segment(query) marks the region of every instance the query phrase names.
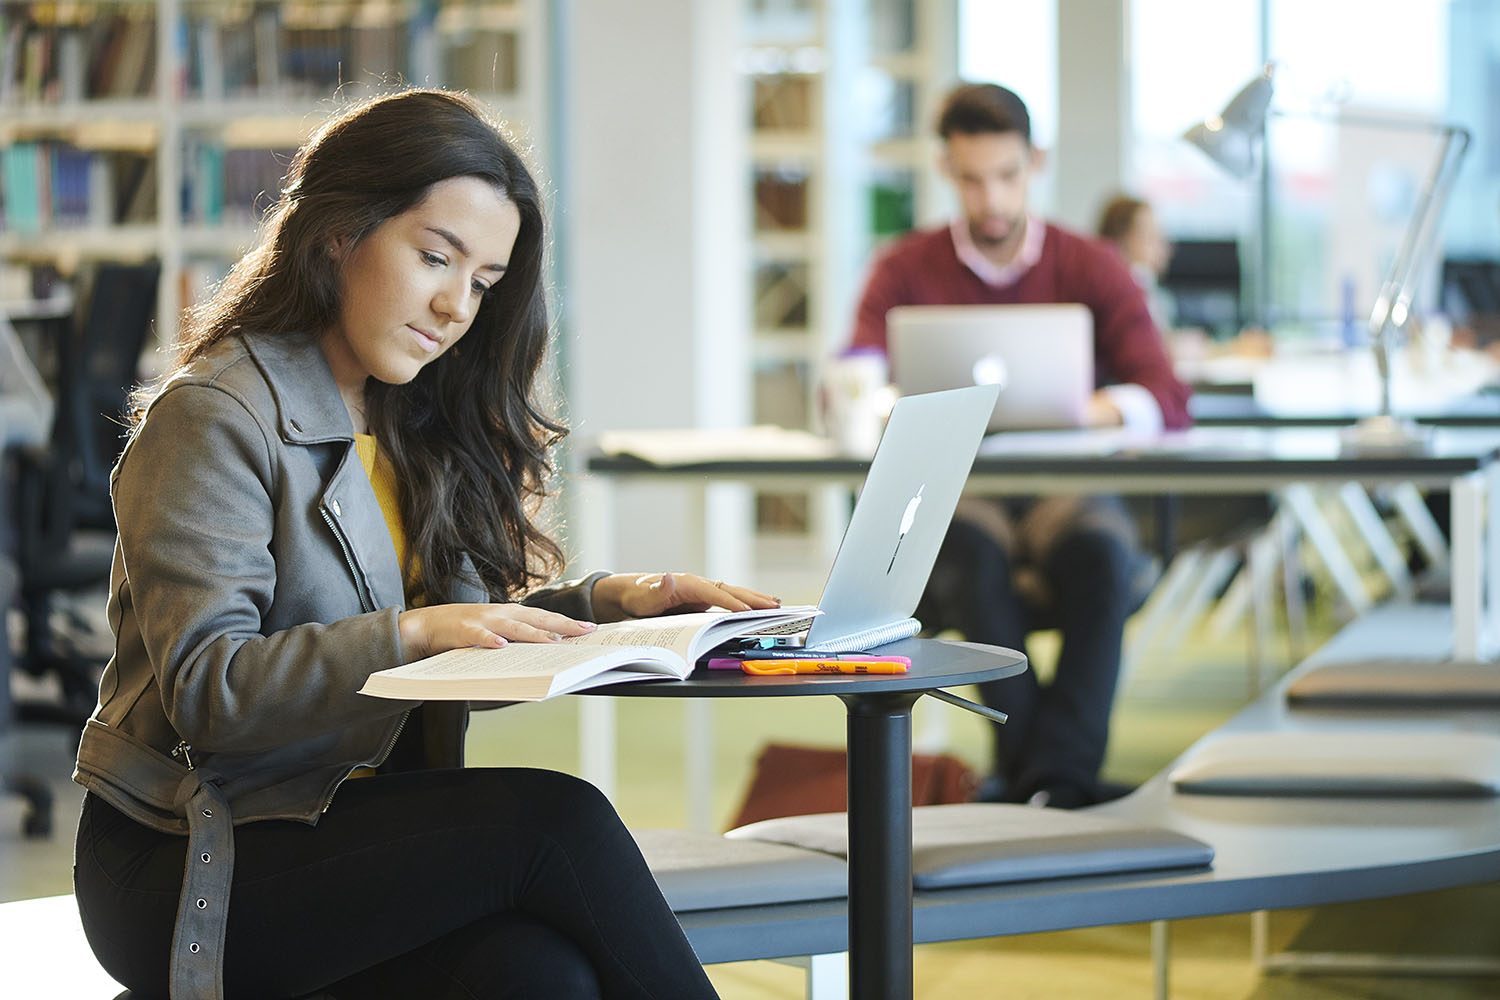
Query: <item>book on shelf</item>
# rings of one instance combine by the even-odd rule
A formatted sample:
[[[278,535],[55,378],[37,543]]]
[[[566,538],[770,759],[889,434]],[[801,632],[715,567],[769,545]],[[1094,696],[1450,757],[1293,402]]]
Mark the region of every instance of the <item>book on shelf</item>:
[[[3,174],[0,178],[0,199],[3,203],[5,228],[18,233],[36,233],[40,231],[46,211],[44,207],[45,193],[38,170],[38,146],[30,143],[18,143],[3,149]]]
[[[154,77],[155,55],[155,20],[151,8],[143,4],[110,13],[103,5],[67,4],[6,4],[0,7],[0,103],[8,107],[16,103],[76,104],[90,98],[123,98],[149,95]]]
[[[509,4],[448,5],[425,1],[405,8],[392,4],[198,5],[189,8],[179,24],[176,41],[183,67],[177,90],[209,100],[229,98],[317,98],[340,86],[352,86],[357,91],[377,90],[405,80],[424,85],[442,82],[471,91],[513,93],[520,87],[520,36]]]
[[[260,93],[269,96],[279,95],[281,84],[280,9],[273,6],[256,7],[252,16],[253,47],[256,85]]]
[[[593,633],[553,643],[511,643],[501,648],[471,647],[451,650],[412,663],[370,674],[359,693],[378,697],[415,700],[539,701],[563,694],[629,681],[685,679],[701,657],[725,642],[765,627],[807,619],[820,613],[816,607],[804,606],[737,612],[711,611],[601,624]]]
[[[81,28],[68,28],[60,33],[58,40],[57,61],[58,87],[57,99],[66,104],[77,104],[85,99],[87,72],[87,39]]]
[[[807,361],[762,360],[754,363],[752,379],[752,419],[761,424],[775,423],[790,429],[805,428],[811,425],[812,413],[809,401],[812,396],[815,375]]]
[[[118,224],[149,223],[155,221],[157,210],[156,158],[152,156],[124,153],[111,156],[112,182],[111,188],[114,198],[114,219]]]
[[[813,124],[814,82],[813,77],[802,75],[757,76],[752,83],[753,125],[756,130],[797,132],[811,129]]]
[[[757,328],[771,330],[805,330],[808,324],[809,269],[805,262],[764,261],[756,265],[754,299]]]
[[[88,94],[94,98],[137,97],[151,94],[155,74],[156,50],[156,28],[154,18],[117,16],[100,25],[92,40]]]
[[[449,82],[473,91],[488,94],[512,94],[520,88],[519,38],[512,30],[475,30],[450,37],[446,50],[446,75]]]
[[[92,227],[101,228],[120,223],[150,223],[155,217],[154,158],[126,151],[84,151],[65,143],[21,141],[0,149],[0,201],[3,205],[4,228],[21,233],[39,233],[47,230]]]
[[[808,195],[809,175],[805,170],[782,168],[756,170],[754,182],[754,194],[755,204],[754,223],[756,231],[805,231],[808,224]]]
[[[434,86],[441,80],[442,61],[440,40],[437,33],[438,4],[425,2],[418,4],[407,22],[407,45],[406,60],[407,78],[416,86]]]
[[[400,79],[404,63],[403,54],[407,45],[405,24],[357,23],[351,27],[349,69],[346,82],[368,87],[375,91]]]

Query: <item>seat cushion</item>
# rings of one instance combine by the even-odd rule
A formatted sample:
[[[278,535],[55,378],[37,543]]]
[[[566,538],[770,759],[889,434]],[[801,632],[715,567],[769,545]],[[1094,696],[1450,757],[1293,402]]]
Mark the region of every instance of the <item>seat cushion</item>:
[[[847,896],[847,867],[843,862],[824,854],[777,844],[727,839],[719,835],[675,830],[636,830],[632,832],[674,912],[841,898]]]
[[[1202,866],[1210,865],[1214,854],[1210,845],[1173,831],[1141,826],[1085,813],[996,804],[972,803],[918,807],[913,810],[913,887],[920,890]],[[827,813],[763,821],[728,832],[726,838],[787,844],[847,859],[847,814]]]
[[[1296,706],[1406,707],[1500,707],[1500,664],[1476,662],[1400,659],[1371,659],[1323,664],[1298,676],[1286,689],[1287,700]]]
[[[1500,737],[1480,733],[1438,730],[1398,730],[1369,727],[1306,731],[1231,733],[1210,736],[1188,751],[1171,769],[1168,778],[1180,793],[1264,796],[1461,797],[1491,796],[1500,793]]]

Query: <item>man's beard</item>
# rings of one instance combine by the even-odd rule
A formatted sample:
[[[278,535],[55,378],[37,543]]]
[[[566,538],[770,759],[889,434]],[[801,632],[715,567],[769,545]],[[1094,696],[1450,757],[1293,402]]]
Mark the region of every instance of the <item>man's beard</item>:
[[[968,225],[970,236],[976,247],[982,250],[998,250],[1017,240],[1025,225],[1025,217],[1023,212],[1007,220],[1008,224],[1003,235],[996,237],[984,231],[983,223],[996,217],[988,217],[979,223],[971,220]]]

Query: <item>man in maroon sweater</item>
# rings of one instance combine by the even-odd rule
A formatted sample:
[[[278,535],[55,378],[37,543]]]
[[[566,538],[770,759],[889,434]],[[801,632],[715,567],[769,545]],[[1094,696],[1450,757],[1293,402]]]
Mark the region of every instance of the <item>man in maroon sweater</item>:
[[[1098,783],[1120,662],[1124,619],[1144,597],[1142,566],[1132,522],[1117,497],[965,501],[956,515],[917,615],[930,627],[958,627],[972,640],[1022,649],[1030,628],[1056,625],[1064,639],[1053,681],[1043,688],[1032,673],[980,686],[984,702],[1011,713],[1011,723],[996,729],[994,768],[981,788],[981,798],[1066,807],[1089,804],[1107,796]],[[950,92],[938,119],[945,170],[959,197],[963,215],[947,226],[911,233],[884,251],[872,268],[859,306],[851,348],[886,348],[886,312],[898,305],[1083,303],[1093,316],[1096,383],[1088,414],[1090,424],[1152,431],[1187,425],[1187,391],[1176,379],[1141,290],[1116,253],[1105,245],[1043,221],[1027,212],[1027,185],[1045,157],[1031,142],[1029,113],[1015,93],[994,84],[970,84]]]

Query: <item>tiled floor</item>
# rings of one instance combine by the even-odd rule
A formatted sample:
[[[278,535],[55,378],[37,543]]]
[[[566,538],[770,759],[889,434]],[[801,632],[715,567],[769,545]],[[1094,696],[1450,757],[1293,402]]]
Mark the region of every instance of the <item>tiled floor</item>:
[[[923,947],[916,950],[917,994],[923,998],[1126,998],[1151,996],[1151,968],[1147,927],[1130,926]],[[1246,698],[1241,644],[1210,644],[1202,639],[1142,666],[1119,697],[1108,776],[1132,783],[1150,775],[1195,738],[1231,714]],[[1500,979],[1385,978],[1260,976],[1250,961],[1248,916],[1182,921],[1173,925],[1172,996],[1178,1000],[1229,1000],[1475,998],[1500,996]],[[1500,888],[1490,886],[1411,899],[1275,915],[1273,943],[1323,948],[1500,954]],[[27,730],[0,739],[0,763],[46,777],[57,792],[57,833],[49,842],[26,842],[19,836],[20,806],[16,801],[0,801],[0,901],[69,892],[72,831],[77,819],[78,791],[69,781],[70,747],[65,733]],[[620,703],[620,809],[631,826],[675,826],[684,823],[681,707],[668,702],[630,699]],[[717,780],[715,816],[732,815],[761,744],[772,739],[839,745],[843,737],[843,711],[837,700],[800,699],[771,707],[751,700],[715,706],[715,740],[712,752]],[[565,700],[477,715],[470,737],[472,762],[540,765],[573,771],[576,767],[576,704]],[[776,1000],[799,996],[800,971],[770,962],[713,967],[710,972],[726,1000]],[[918,713],[947,712],[953,750],[972,761],[982,760],[987,736],[980,722],[939,704],[922,704]],[[1039,663],[1049,659],[1045,641],[1032,651]],[[0,960],[0,997],[11,995]]]

